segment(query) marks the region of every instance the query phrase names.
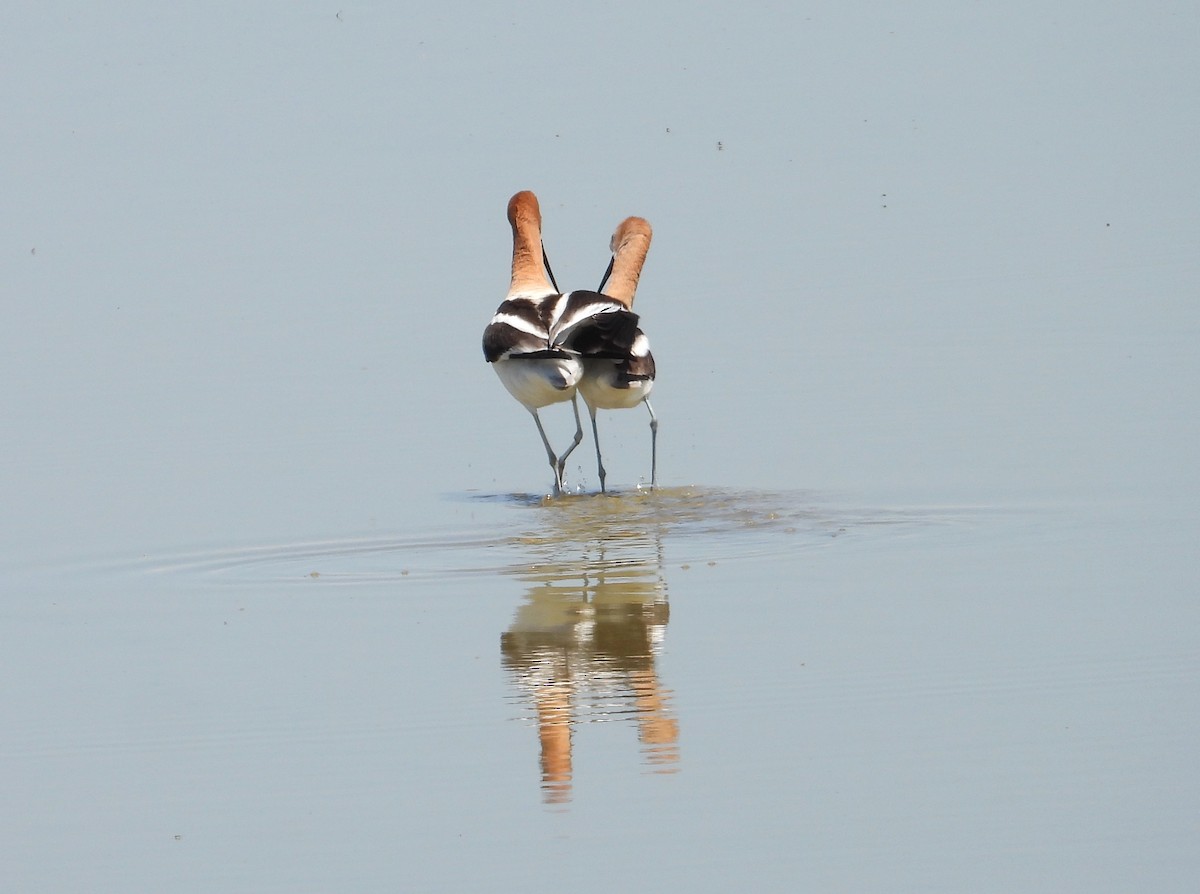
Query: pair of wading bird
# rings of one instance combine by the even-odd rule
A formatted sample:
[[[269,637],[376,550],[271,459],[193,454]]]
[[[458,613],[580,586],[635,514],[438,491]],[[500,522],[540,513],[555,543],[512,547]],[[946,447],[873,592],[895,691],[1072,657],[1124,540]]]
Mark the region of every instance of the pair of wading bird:
[[[483,352],[508,391],[532,414],[555,477],[554,493],[563,491],[565,463],[583,438],[577,395],[582,395],[588,408],[595,442],[601,492],[605,490],[606,472],[602,462],[596,418],[597,409],[632,408],[643,402],[650,414],[652,458],[651,486],[656,486],[656,450],[657,420],[648,400],[655,376],[655,366],[646,336],[638,326],[639,317],[630,310],[652,236],[650,224],[640,217],[628,217],[617,228],[609,244],[612,257],[597,291],[559,292],[541,241],[541,213],[535,194],[523,190],[510,199],[507,212],[513,235],[512,277],[509,293],[483,334]],[[570,400],[578,426],[572,443],[560,457],[554,453],[538,415],[539,408]]]

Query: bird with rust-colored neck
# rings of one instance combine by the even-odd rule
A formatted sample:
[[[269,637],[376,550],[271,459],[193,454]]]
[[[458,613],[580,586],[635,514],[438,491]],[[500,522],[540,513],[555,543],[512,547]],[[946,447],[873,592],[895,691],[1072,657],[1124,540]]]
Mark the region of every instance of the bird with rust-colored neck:
[[[647,338],[640,328],[635,330],[629,349],[618,357],[590,357],[583,360],[583,373],[577,387],[587,405],[593,430],[601,490],[605,490],[606,472],[602,462],[596,415],[596,410],[630,408],[643,402],[649,411],[652,443],[651,487],[656,486],[656,445],[658,422],[648,399],[654,383],[656,368]],[[630,216],[619,224],[610,241],[612,257],[599,289],[605,295],[631,310],[640,276],[652,240],[652,228],[644,218]]]

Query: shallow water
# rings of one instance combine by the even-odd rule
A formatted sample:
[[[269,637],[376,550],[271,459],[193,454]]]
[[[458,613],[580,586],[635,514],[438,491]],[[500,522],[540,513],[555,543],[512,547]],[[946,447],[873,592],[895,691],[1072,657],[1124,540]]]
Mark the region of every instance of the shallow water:
[[[0,222],[0,415],[5,427],[0,463],[0,889],[18,891],[642,890],[1191,891],[1199,871],[1199,509],[1199,263],[1195,11],[1060,4],[1019,10],[690,9],[650,6],[596,16],[565,6],[480,7],[460,22],[448,11],[271,4],[201,11],[127,2],[97,10],[40,5],[8,16],[0,38],[5,214]],[[555,499],[537,432],[481,359],[478,338],[508,284],[507,197],[525,187],[541,196],[548,248],[563,286],[596,286],[612,227],[627,214],[646,215],[656,232],[637,302],[658,361],[659,489],[650,491],[646,414],[610,412],[600,422],[611,494],[600,495],[589,444],[571,457],[567,495]],[[513,114],[531,49],[551,73]],[[574,421],[564,406],[543,413],[551,439],[565,445]]]
[[[24,881],[69,844],[74,859],[53,872],[58,885],[108,889],[159,882],[185,888],[227,884],[265,890],[401,882],[422,889],[461,889],[495,873],[535,889],[548,859],[586,890],[614,872],[605,851],[618,852],[654,885],[723,872],[764,885],[915,884],[1039,887],[1051,876],[1081,886],[1175,878],[1186,870],[1194,828],[1191,749],[1196,661],[1191,582],[1162,574],[1186,547],[1175,523],[1162,519],[1131,540],[1119,515],[1037,507],[866,507],[818,493],[689,488],[557,498],[465,494],[448,502],[472,506],[475,525],[457,530],[163,553],[56,568],[47,584],[7,597],[8,712],[25,720],[6,729],[8,835],[21,849]],[[459,841],[476,862],[451,860],[445,841]]]

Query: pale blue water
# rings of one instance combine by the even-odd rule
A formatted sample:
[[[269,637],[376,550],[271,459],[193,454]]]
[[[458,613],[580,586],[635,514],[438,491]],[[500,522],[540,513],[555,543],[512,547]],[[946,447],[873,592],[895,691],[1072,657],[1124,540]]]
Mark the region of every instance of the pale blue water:
[[[1,888],[16,891],[612,890],[1189,891],[1197,874],[1197,503],[1198,287],[1194,11],[1175,6],[880,9],[621,6],[594,13],[547,5],[416,10],[283,4],[167,9],[132,2],[102,9],[54,4],[11,14],[3,31],[0,374],[0,704]],[[638,213],[656,228],[637,303],[658,360],[659,491],[648,493],[649,431],[642,411],[602,419],[611,496],[599,496],[588,443],[567,468],[576,495],[548,502],[549,470],[532,424],[482,361],[478,338],[508,284],[507,197],[522,187],[539,192],[553,267],[565,288],[596,285],[614,224]],[[574,430],[567,410],[544,415],[556,441]]]

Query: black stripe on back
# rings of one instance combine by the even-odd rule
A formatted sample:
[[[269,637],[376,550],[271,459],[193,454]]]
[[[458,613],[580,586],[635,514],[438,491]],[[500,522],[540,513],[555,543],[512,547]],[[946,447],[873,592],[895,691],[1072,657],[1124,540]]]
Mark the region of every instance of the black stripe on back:
[[[507,314],[518,317],[536,326],[548,340],[551,323],[551,315],[557,296],[549,296],[545,298],[534,299],[522,297],[504,300],[496,310],[496,315]]]
[[[483,352],[487,362],[494,362],[506,353],[527,353],[546,350],[545,339],[517,329],[507,323],[499,322],[489,324],[484,331],[482,341]]]

